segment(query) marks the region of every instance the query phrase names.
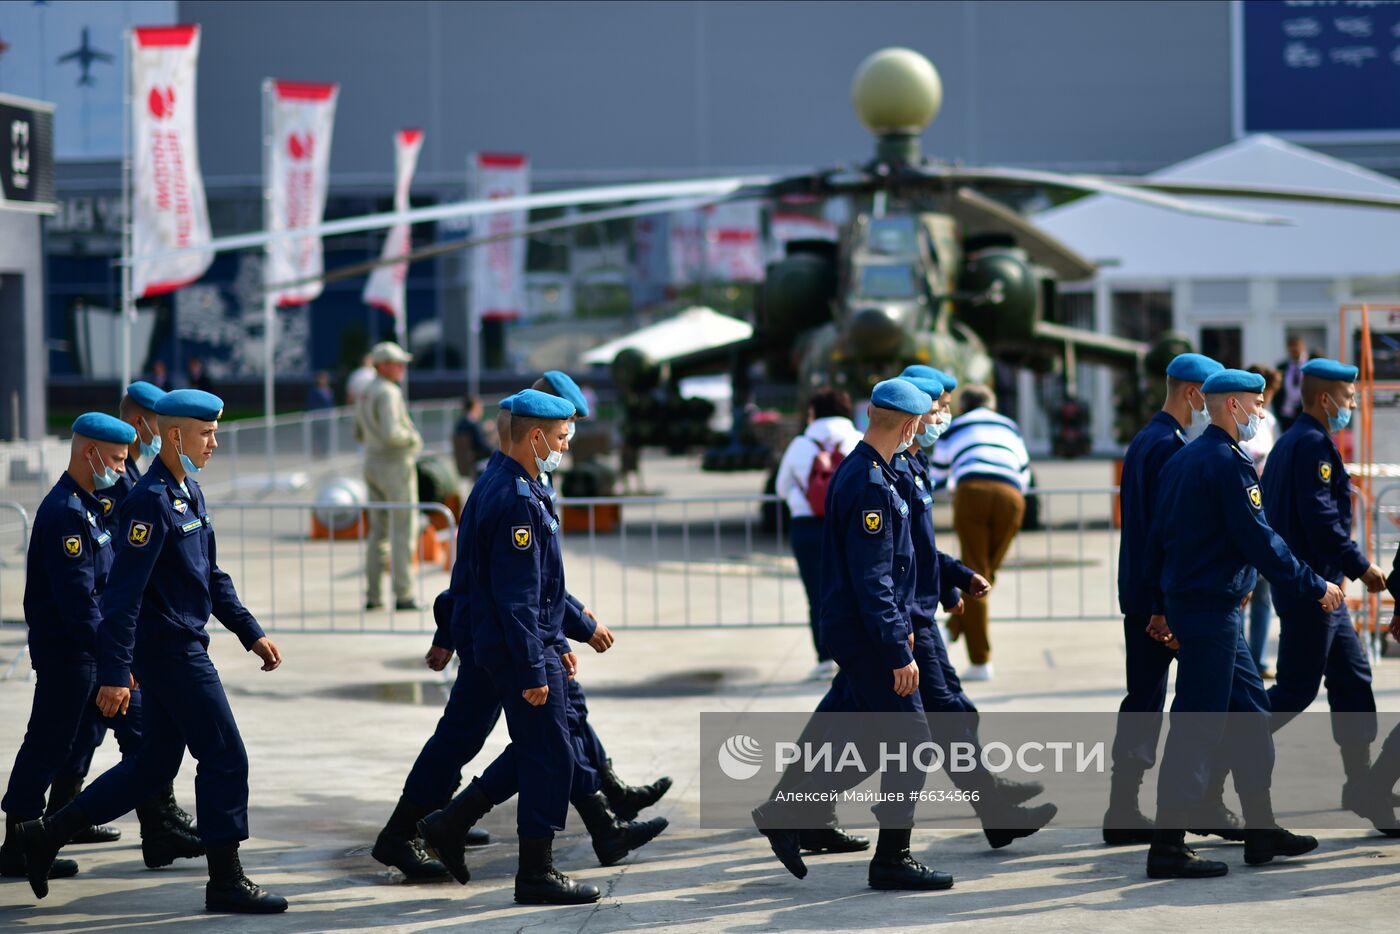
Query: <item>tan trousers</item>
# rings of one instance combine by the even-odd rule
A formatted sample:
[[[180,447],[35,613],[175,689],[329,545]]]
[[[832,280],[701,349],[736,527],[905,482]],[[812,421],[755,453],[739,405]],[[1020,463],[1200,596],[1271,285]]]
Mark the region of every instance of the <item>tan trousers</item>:
[[[960,544],[962,562],[992,583],[1024,518],[1025,500],[1021,493],[1009,484],[991,480],[969,479],[958,483],[953,496],[954,525]],[[989,598],[973,599],[968,597],[963,615],[948,618],[950,636],[965,635],[972,664],[986,664],[991,658],[989,635]]]
[[[381,603],[383,577],[388,563],[396,602],[413,598],[412,577],[412,559],[416,510],[386,510],[370,510],[366,557],[367,601]],[[415,463],[410,459],[386,459],[375,458],[365,460],[364,473],[370,499],[375,502],[418,503],[418,483]]]

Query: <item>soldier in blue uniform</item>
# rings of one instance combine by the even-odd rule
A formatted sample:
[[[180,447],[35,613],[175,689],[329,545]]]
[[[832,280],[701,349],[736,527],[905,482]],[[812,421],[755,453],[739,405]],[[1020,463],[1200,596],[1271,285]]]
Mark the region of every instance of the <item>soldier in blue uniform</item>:
[[[1303,365],[1302,412],[1273,447],[1262,480],[1264,508],[1270,524],[1302,563],[1339,587],[1347,578],[1361,580],[1372,594],[1386,589],[1386,576],[1351,537],[1352,507],[1350,479],[1331,434],[1347,427],[1355,404],[1356,367],[1316,357]],[[1344,604],[1327,613],[1311,600],[1282,592],[1273,598],[1280,620],[1280,643],[1276,682],[1268,691],[1275,731],[1310,705],[1325,681],[1330,710],[1343,716],[1333,717],[1333,735],[1340,748],[1346,779],[1342,794],[1343,807],[1393,825],[1390,807],[1372,814],[1374,797],[1361,794],[1370,769],[1370,746],[1378,733],[1369,661]]]
[[[915,585],[915,552],[910,530],[910,506],[900,494],[891,461],[910,446],[935,400],[905,379],[880,382],[873,388],[867,434],[836,470],[828,491],[823,554],[821,640],[841,668],[817,711],[918,715],[872,719],[869,730],[889,730],[892,742],[905,742],[908,750],[930,739],[919,691],[920,668],[915,658],[910,602]],[[880,779],[884,800],[872,808],[881,827],[867,877],[871,888],[927,891],[952,887],[952,876],[925,867],[911,856],[909,846],[915,806],[913,795],[922,788],[923,774],[918,768],[884,770]],[[772,799],[753,811],[753,819],[785,867],[800,879],[806,876],[800,827],[816,826],[825,814]],[[844,774],[831,778],[812,774],[799,783],[796,793],[831,791],[836,783],[851,780]],[[861,744],[868,736],[851,738]]]
[[[586,699],[581,683],[576,678],[568,681],[570,710],[588,762],[598,774],[602,788],[611,808],[621,821],[632,820],[642,810],[655,804],[671,788],[672,780],[667,776],[662,776],[643,786],[630,786],[617,774],[601,740],[589,721]],[[575,381],[561,370],[547,371],[532,385],[534,389],[566,399],[575,406],[576,413],[568,422],[568,440],[572,443],[579,422],[591,418],[591,412],[587,398]],[[571,594],[568,598],[573,611],[583,617],[577,624],[583,629],[599,626],[596,616]],[[556,501],[557,493],[550,474],[544,473],[541,478]],[[603,642],[612,645],[613,636],[602,626]],[[586,640],[570,633],[570,638],[594,644],[595,638],[591,634]]]
[[[1184,844],[1184,829],[1211,815],[1207,792],[1211,774],[1222,762],[1231,768],[1243,808],[1246,864],[1259,865],[1279,856],[1296,856],[1316,848],[1316,839],[1283,831],[1274,820],[1270,792],[1273,763],[1268,698],[1242,632],[1243,603],[1257,581],[1256,567],[1268,578],[1276,595],[1318,602],[1328,613],[1342,603],[1341,590],[1299,562],[1268,524],[1254,464],[1237,443],[1253,437],[1263,414],[1263,376],[1227,368],[1208,377],[1202,386],[1211,421],[1200,437],[1173,456],[1160,473],[1143,577],[1152,596],[1150,632],[1163,643],[1176,639],[1178,669],[1172,721],[1158,783],[1158,813],[1146,868],[1152,878],[1191,878],[1225,875],[1227,864],[1200,858]]]
[[[1150,844],[1152,839],[1152,822],[1142,814],[1137,800],[1143,776],[1155,763],[1174,649],[1149,635],[1152,584],[1146,577],[1147,542],[1160,473],[1169,460],[1188,443],[1187,428],[1199,431],[1210,423],[1201,384],[1225,367],[1202,354],[1184,353],[1171,360],[1166,369],[1166,397],[1162,407],[1133,439],[1124,456],[1120,486],[1121,534],[1118,573],[1118,591],[1123,620],[1127,692],[1121,703],[1112,755],[1113,762],[1109,805],[1103,820],[1103,839],[1108,845]],[[1238,836],[1238,819],[1220,803],[1220,816],[1210,824],[1230,836]],[[1211,782],[1212,798],[1218,799],[1224,781],[1222,772]]]
[[[19,830],[20,823],[38,818],[44,813],[46,792],[67,761],[98,686],[94,639],[100,616],[98,602],[108,580],[114,550],[97,494],[110,489],[123,470],[126,449],[135,431],[112,416],[87,412],[74,421],[68,468],[37,509],[27,552],[24,606],[30,656],[36,672],[36,687],[29,721],[1,804],[6,816],[6,836],[0,851],[0,876],[25,877],[26,861]],[[54,861],[45,875],[60,879],[78,873],[77,863],[66,859]],[[140,735],[122,742],[135,746]],[[91,821],[78,831],[92,829]]]
[[[94,752],[110,729],[116,737],[123,756],[133,754],[140,743],[141,693],[134,689],[127,715],[111,718],[103,717],[93,704],[89,706],[74,742],[69,759],[52,783],[46,814],[53,814],[76,797],[89,773]],[[166,393],[148,382],[138,381],[130,384],[119,406],[119,418],[132,427],[136,434],[128,447],[125,467],[113,485],[95,492],[104,520],[115,527],[119,507],[141,476],[140,461],[151,462],[160,447],[154,403]],[[205,855],[191,816],[178,807],[171,784],[136,809],[141,824],[143,856],[150,869],[170,864],[174,857],[189,858]],[[69,844],[108,842],[121,838],[118,827],[90,827],[70,839]]]
[[[450,868],[424,854],[417,841],[418,822],[435,810],[447,810],[466,764],[476,756],[501,715],[501,706],[489,677],[475,662],[472,644],[469,582],[475,546],[474,529],[478,501],[475,485],[459,523],[457,562],[454,568],[454,584],[461,598],[446,590],[433,604],[437,628],[426,661],[435,671],[445,669],[455,649],[462,663],[442,716],[411,770],[396,808],[377,839],[371,854],[382,863],[398,868],[414,880],[447,878]],[[627,786],[618,779],[586,717],[582,690],[576,678],[569,680],[569,732],[585,766],[598,775],[574,780],[570,799],[589,827],[595,850],[602,864],[609,866],[658,835],[668,825],[664,817],[634,823],[639,811],[654,804],[672,784],[665,777],[644,787]],[[437,844],[459,877],[465,875],[464,847],[489,843],[489,834],[471,825],[492,807],[505,802],[518,791],[509,779],[498,784],[492,794],[463,794],[445,823],[438,822]],[[570,593],[563,625],[565,635],[602,653],[614,643],[612,633]],[[504,400],[497,422],[499,438],[509,439],[511,397]],[[475,484],[479,485],[508,458],[498,449]],[[604,800],[595,800],[600,785]]]
[[[122,815],[174,779],[187,747],[197,761],[196,789],[200,836],[206,846],[210,875],[205,902],[207,910],[265,914],[286,910],[286,900],[265,891],[244,876],[237,848],[247,836],[248,760],[226,696],[208,652],[207,624],[211,613],[263,662],[263,671],[273,671],[282,663],[280,653],[239,599],[229,575],[218,567],[214,531],[195,475],[206,466],[216,447],[215,434],[223,405],[217,396],[198,390],[174,390],[155,403],[163,449],[121,508],[114,535],[120,544],[102,602],[102,619],[96,639],[98,707],[106,717],[127,711],[132,678],[140,682],[145,700],[141,751],[100,776],[69,805],[50,817],[20,825],[30,884],[40,899],[47,895],[47,867],[72,832]]]
[[[930,369],[932,376],[920,375],[921,371],[911,366],[902,377],[930,395],[934,403],[910,449],[895,455],[893,465],[899,480],[899,493],[911,506],[911,532],[915,553],[916,580],[909,612],[915,635],[914,654],[920,670],[919,691],[932,737],[945,751],[955,742],[981,749],[977,708],[963,690],[934,619],[940,605],[951,612],[960,612],[964,596],[982,600],[991,592],[990,582],[938,548],[932,513],[934,500],[929,472],[929,453],[948,424],[951,393],[957,381],[938,370]],[[993,775],[981,767],[969,772],[955,771],[948,774],[958,789],[977,793],[972,805],[982,823],[985,837],[994,850],[1036,832],[1054,818],[1058,809],[1048,802],[1029,809],[1021,805],[1045,790],[1039,782],[1018,782]]]
[[[569,401],[528,388],[512,398],[509,440],[502,439],[504,457],[494,469],[478,480],[463,516],[460,535],[472,538],[469,558],[459,554],[454,571],[453,597],[467,596],[454,610],[471,629],[473,658],[492,683],[513,743],[449,805],[420,822],[422,834],[461,883],[469,879],[460,849],[467,829],[494,804],[518,790],[517,828],[520,841],[520,859],[515,888],[515,901],[525,904],[565,904],[595,902],[601,895],[596,887],[575,882],[552,867],[553,833],[563,829],[574,781],[590,778],[570,735],[566,679],[576,672],[577,661],[563,631],[569,610],[558,537],[560,525],[537,475],[556,465],[567,447],[567,421],[576,411]]]

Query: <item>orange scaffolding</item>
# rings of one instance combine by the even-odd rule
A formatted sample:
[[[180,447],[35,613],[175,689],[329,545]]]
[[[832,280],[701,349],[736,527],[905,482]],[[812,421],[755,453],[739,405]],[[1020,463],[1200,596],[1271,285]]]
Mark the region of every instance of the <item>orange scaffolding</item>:
[[[1375,508],[1380,490],[1400,481],[1400,463],[1379,462],[1377,458],[1375,428],[1377,401],[1381,397],[1392,403],[1400,399],[1400,380],[1379,378],[1376,367],[1373,329],[1384,328],[1389,331],[1400,331],[1400,304],[1346,303],[1340,306],[1339,360],[1349,363],[1353,347],[1352,336],[1355,332],[1356,365],[1359,371],[1357,383],[1357,413],[1360,424],[1348,434],[1343,452],[1355,490],[1364,548],[1376,564],[1386,568],[1385,556],[1373,553],[1381,542],[1380,513]],[[1352,598],[1349,602],[1359,613],[1361,629],[1382,647],[1386,644],[1381,633],[1395,604],[1387,592]]]

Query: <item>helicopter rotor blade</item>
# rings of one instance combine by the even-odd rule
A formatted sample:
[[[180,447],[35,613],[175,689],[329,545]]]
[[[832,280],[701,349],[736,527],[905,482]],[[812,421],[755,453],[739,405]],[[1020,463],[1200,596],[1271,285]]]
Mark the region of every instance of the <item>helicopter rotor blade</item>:
[[[1101,194],[1186,214],[1240,222],[1279,226],[1293,225],[1291,219],[1280,216],[1251,212],[1188,201],[1126,183],[1106,180],[1097,177],[1021,169],[949,166],[932,168],[934,176],[942,181],[981,186],[1010,185],[1021,187],[1041,187]]]
[[[267,286],[264,292],[275,292],[318,282],[329,283],[355,278],[378,268],[403,263],[412,263],[495,242],[614,220],[670,213],[703,207],[723,199],[712,197],[699,197],[647,202],[643,204],[578,214],[536,223],[509,230],[462,240],[443,241],[397,256],[377,259],[340,267],[315,276],[309,276]]]
[[[1050,268],[1064,281],[1074,281],[1092,277],[1096,268],[1094,264],[1010,208],[966,186],[958,188],[955,194],[952,209],[953,216],[962,226],[965,236],[992,230],[1013,233],[1018,246],[1024,248],[1032,261]]]
[[[536,209],[628,201],[640,201],[695,197],[713,197],[715,201],[734,196],[748,188],[766,191],[772,179],[767,177],[731,177],[725,178],[671,182],[629,184],[531,194],[511,198],[470,200],[446,204],[339,219],[297,228],[259,231],[213,239],[197,246],[158,251],[118,261],[117,265],[131,265],[183,255],[226,252],[264,246],[269,243],[296,237],[325,237],[385,228],[404,223],[413,224]]]
[[[1303,189],[1287,187],[1280,188],[1220,182],[1180,180],[1138,179],[1104,176],[1104,180],[1174,195],[1189,195],[1249,199],[1258,199],[1372,208],[1400,209],[1400,196],[1362,194],[1347,192]]]

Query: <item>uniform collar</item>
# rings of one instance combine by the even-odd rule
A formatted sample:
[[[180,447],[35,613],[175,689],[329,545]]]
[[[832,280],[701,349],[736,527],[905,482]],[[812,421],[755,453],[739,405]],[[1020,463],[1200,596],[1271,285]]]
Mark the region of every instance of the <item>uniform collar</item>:
[[[95,495],[84,490],[66,469],[59,479],[59,484],[71,493],[76,494],[85,507],[102,514],[102,508]]]
[[[174,478],[173,474],[161,459],[157,456],[145,476],[153,476],[158,480],[164,482],[171,492],[177,495],[193,496],[194,480],[186,475],[184,490],[181,489],[181,484]]]
[[[1159,409],[1152,417],[1151,421],[1166,426],[1175,432],[1179,432],[1183,431],[1183,427],[1172,415]]]
[[[869,459],[893,480],[894,471],[891,465],[886,463],[876,449],[863,439],[862,439],[852,452],[852,457],[857,458]]]
[[[537,483],[537,479],[533,477],[512,457],[502,454],[501,467],[511,473],[516,477],[524,479],[533,485]]]
[[[1330,433],[1325,425],[1309,413],[1301,411],[1295,420],[1295,424],[1300,424],[1317,431],[1330,438]]]

